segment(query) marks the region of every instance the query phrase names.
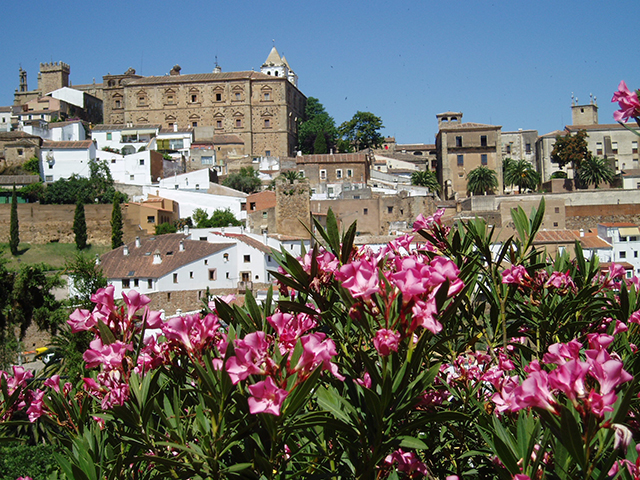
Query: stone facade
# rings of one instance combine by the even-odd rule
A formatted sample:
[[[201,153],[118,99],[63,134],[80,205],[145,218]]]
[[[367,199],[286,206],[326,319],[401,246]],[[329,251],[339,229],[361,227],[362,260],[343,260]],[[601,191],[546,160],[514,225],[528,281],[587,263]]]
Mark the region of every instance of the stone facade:
[[[41,63],[38,78],[38,88],[34,90],[28,90],[27,77],[27,72],[21,68],[19,71],[19,87],[14,94],[14,106],[22,105],[28,102],[60,88],[69,86],[70,65],[60,62],[52,62],[50,63]]]
[[[276,223],[276,232],[268,232],[271,233],[278,233],[305,238],[310,238],[309,229],[311,229],[310,200],[310,187],[307,179],[295,180],[292,184],[287,180],[278,179],[276,182],[276,205],[275,209]]]
[[[467,176],[469,172],[480,166],[485,166],[496,172],[498,183],[497,194],[503,193],[502,174],[502,155],[501,126],[497,126],[474,123],[461,123],[463,112],[446,112],[437,115],[439,129],[436,139],[436,147],[438,162],[438,168],[437,172],[439,181],[442,186],[445,199],[450,199],[467,196]]]

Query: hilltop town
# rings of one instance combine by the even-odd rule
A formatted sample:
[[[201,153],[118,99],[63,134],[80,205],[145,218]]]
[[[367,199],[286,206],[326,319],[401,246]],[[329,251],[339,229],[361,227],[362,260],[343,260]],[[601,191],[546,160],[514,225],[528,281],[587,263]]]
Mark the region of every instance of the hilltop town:
[[[114,285],[117,299],[130,288],[150,296],[153,307],[169,314],[197,310],[207,296],[251,291],[259,297],[273,281],[270,271],[278,269],[271,248],[297,254],[310,245],[315,225],[325,225],[330,210],[343,230],[357,220],[356,243],[374,246],[411,230],[415,217],[444,209],[446,222],[481,216],[505,238],[514,233],[510,211],[520,205],[528,212],[545,198],[546,208],[541,231],[535,241],[552,253],[572,250],[577,240],[588,255],[597,254],[604,265],[611,261],[623,265],[629,274],[640,273],[640,167],[638,163],[638,137],[618,123],[599,123],[597,99],[567,101],[573,122],[550,132],[538,132],[535,128],[504,132],[501,126],[476,123],[460,111],[436,112],[438,131],[409,145],[379,135],[381,121],[371,112],[356,112],[353,120],[337,127],[320,102],[300,91],[297,74],[274,46],[258,69],[225,73],[217,63],[209,73],[183,74],[178,64],[165,76],[140,76],[131,68],[121,74],[102,74],[102,83],[71,84],[71,66],[63,62],[41,63],[36,88],[28,83],[26,70],[19,69],[13,105],[0,107],[0,218],[5,243],[9,238],[11,188],[17,187],[19,200],[20,240],[29,243],[74,243],[73,220],[77,197],[69,201],[51,198],[70,181],[108,179],[112,193],[84,199],[89,244],[112,246],[113,190],[122,196],[122,244],[95,260],[110,284]],[[560,145],[580,140],[587,153],[582,162],[563,157]],[[232,214],[221,225],[210,222],[220,211]],[[596,166],[590,177],[586,172],[587,161]]]

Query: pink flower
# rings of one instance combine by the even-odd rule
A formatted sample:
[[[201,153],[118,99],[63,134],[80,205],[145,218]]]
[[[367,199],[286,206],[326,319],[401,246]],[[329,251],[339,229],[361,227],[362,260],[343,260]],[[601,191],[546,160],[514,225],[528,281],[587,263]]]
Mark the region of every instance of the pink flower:
[[[141,294],[135,290],[130,290],[130,291],[122,293],[123,300],[127,307],[128,315],[129,319],[133,318],[138,310],[146,305],[150,303],[151,299],[145,295]]]
[[[83,358],[87,364],[87,368],[91,368],[102,365],[107,369],[113,369],[121,367],[126,351],[132,351],[134,347],[130,344],[126,344],[120,341],[117,341],[108,345],[103,345],[101,338],[95,338],[90,344],[90,348],[83,354]]]
[[[556,412],[555,407],[556,401],[551,393],[548,378],[548,374],[541,370],[531,372],[521,385],[514,389],[513,394],[513,403],[515,407],[511,409],[515,411],[521,409],[531,407],[536,407],[544,409],[554,413]]]
[[[558,290],[560,290],[559,294],[566,294],[570,290],[575,290],[576,288],[574,283],[568,272],[564,273],[554,271],[551,275],[547,281],[544,286],[547,288],[552,287]]]
[[[548,375],[549,384],[552,389],[557,389],[563,392],[569,399],[574,400],[585,395],[585,385],[584,381],[589,369],[589,364],[580,360],[572,359],[557,368]]]
[[[405,473],[412,474],[417,473],[423,475],[427,475],[427,468],[425,464],[417,458],[414,452],[406,452],[401,449],[399,449],[394,452],[385,458],[385,463],[391,464],[398,463],[397,470]]]
[[[448,296],[453,296],[460,292],[464,286],[463,282],[458,277],[460,271],[453,261],[441,256],[439,256],[430,261],[431,275],[427,284],[435,286],[445,282],[443,281],[449,281],[449,285]]]
[[[282,405],[288,394],[286,390],[278,388],[271,377],[266,377],[265,381],[260,381],[248,387],[252,396],[248,400],[250,414],[267,413],[278,416]]]
[[[97,321],[89,310],[81,309],[76,309],[69,317],[67,321],[71,328],[72,333],[76,333],[80,331],[84,331],[89,330],[97,325]]]
[[[531,480],[531,479],[528,475],[522,474],[516,474],[515,476],[514,474],[513,480]]]
[[[387,356],[391,354],[391,352],[397,352],[399,344],[401,338],[400,333],[387,329],[381,329],[377,331],[375,336],[373,340],[374,346],[378,353],[382,356]]]
[[[437,309],[434,297],[430,298],[427,302],[420,300],[416,301],[412,308],[413,320],[412,325],[412,329],[421,326],[434,334],[438,334],[443,328],[442,324],[435,319],[435,315],[437,314]]]
[[[292,351],[299,337],[309,330],[315,327],[317,324],[312,318],[305,314],[301,313],[294,315],[286,313],[278,312],[266,319],[276,331],[278,335],[278,340],[282,355],[287,351]]]
[[[43,405],[44,407],[43,400],[44,394],[45,392],[39,389],[34,390],[36,391],[31,392],[31,401],[29,407],[26,412],[28,416],[30,422],[35,422],[38,418],[44,414]]]
[[[633,378],[629,373],[624,370],[622,362],[613,359],[602,363],[596,362],[592,362],[590,371],[594,378],[596,378],[600,384],[600,394],[605,395],[613,391],[621,384],[632,380]]]
[[[44,385],[51,388],[58,393],[60,393],[60,376],[58,375],[54,375],[46,380],[45,379]]]
[[[157,329],[162,328],[163,322],[161,316],[161,312],[157,311],[152,311],[147,307],[145,308],[146,324],[146,328],[151,329]]]
[[[444,209],[439,209],[431,216],[425,218],[422,214],[418,215],[413,225],[413,231],[416,232],[423,229],[428,229],[434,224],[441,225],[441,220],[444,213]]]
[[[505,269],[502,273],[502,284],[510,284],[525,285],[529,283],[531,279],[525,267],[521,265],[515,265],[509,269]]]
[[[226,364],[226,370],[234,384],[246,379],[249,375],[258,374],[263,375],[275,367],[275,364],[269,355],[268,350],[271,343],[271,338],[263,331],[248,333],[243,340],[237,340],[234,342],[235,348],[235,356],[229,357]]]
[[[306,335],[301,338],[301,343],[303,348],[303,352],[295,369],[305,373],[310,373],[316,368],[321,365],[323,370],[329,370],[334,376],[340,380],[344,380],[344,376],[339,374],[337,365],[331,362],[332,358],[337,354],[335,343],[323,333],[318,332]]]
[[[613,114],[615,120],[619,122],[626,122],[631,117],[636,117],[640,116],[640,103],[636,92],[631,92],[624,81],[621,81],[618,87],[618,91],[613,94],[612,102],[618,102],[620,109]]]
[[[548,352],[543,355],[543,362],[547,364],[554,363],[560,365],[571,359],[578,359],[582,344],[574,339],[567,343],[557,343],[550,346],[549,345]]]
[[[342,282],[342,286],[349,290],[351,294],[354,298],[362,297],[367,298],[380,291],[377,266],[368,260],[364,259],[343,265],[340,270],[336,272],[335,277]]]
[[[372,383],[371,378],[368,372],[365,371],[362,379],[358,378],[353,380],[355,381],[354,382],[366,388],[371,388]]]

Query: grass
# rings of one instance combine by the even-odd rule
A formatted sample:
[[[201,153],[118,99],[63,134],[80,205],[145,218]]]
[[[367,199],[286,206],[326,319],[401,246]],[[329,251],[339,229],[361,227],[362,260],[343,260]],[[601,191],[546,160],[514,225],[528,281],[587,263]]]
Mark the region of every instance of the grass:
[[[16,269],[22,264],[29,264],[44,263],[50,266],[54,270],[63,268],[67,259],[72,259],[78,251],[75,244],[56,243],[40,244],[36,244],[20,243],[18,251],[20,252],[15,256],[11,255],[8,243],[0,243],[0,249],[3,253],[2,256],[8,260],[7,267],[11,269]],[[102,254],[110,250],[110,246],[97,246],[93,245],[82,251],[83,254],[93,256]]]

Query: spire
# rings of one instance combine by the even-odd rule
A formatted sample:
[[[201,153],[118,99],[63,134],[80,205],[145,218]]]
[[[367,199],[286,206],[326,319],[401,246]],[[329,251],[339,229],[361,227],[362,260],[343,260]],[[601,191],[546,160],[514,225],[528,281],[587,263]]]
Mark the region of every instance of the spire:
[[[288,63],[286,59],[284,53],[281,58],[282,63],[290,70],[291,70],[291,68]]]
[[[282,60],[275,46],[273,46],[264,64],[265,65],[282,65]]]

